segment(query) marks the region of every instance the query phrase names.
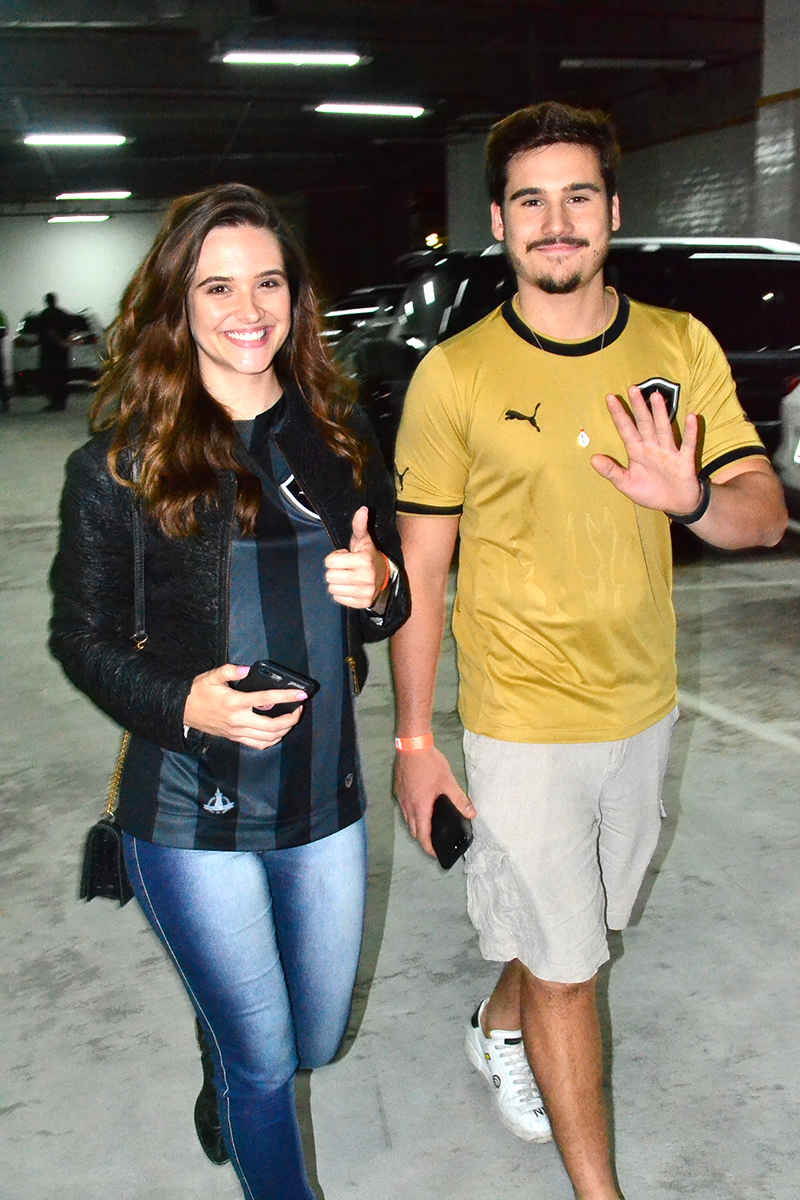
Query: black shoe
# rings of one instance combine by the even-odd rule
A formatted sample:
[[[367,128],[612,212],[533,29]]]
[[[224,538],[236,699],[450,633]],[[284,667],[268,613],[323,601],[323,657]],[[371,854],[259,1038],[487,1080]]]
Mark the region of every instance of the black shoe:
[[[213,1065],[209,1048],[200,1022],[196,1019],[196,1035],[201,1054],[201,1063],[203,1071],[203,1085],[197,1098],[194,1110],[194,1121],[198,1138],[204,1152],[211,1162],[217,1165],[222,1165],[230,1160],[222,1136],[217,1096],[213,1078]]]

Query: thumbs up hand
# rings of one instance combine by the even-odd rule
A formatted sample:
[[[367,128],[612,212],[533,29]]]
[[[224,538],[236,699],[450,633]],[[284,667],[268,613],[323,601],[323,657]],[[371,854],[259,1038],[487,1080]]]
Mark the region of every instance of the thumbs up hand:
[[[383,590],[387,574],[387,559],[376,549],[368,531],[369,509],[365,506],[358,509],[354,515],[349,549],[334,550],[325,558],[326,582],[330,594],[336,602],[344,606],[359,609],[374,607]]]
[[[369,509],[364,506],[357,510],[353,517],[352,526],[352,532],[349,551],[351,554],[359,552],[363,549],[369,548],[374,549],[368,530]]]

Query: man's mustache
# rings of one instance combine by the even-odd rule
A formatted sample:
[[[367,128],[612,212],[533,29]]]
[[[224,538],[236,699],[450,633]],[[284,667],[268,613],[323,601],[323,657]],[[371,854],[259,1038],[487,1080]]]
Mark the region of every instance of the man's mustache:
[[[589,243],[587,240],[569,236],[562,236],[560,237],[550,237],[531,242],[526,245],[526,251],[530,251],[556,245],[562,245],[574,247],[588,247]]]

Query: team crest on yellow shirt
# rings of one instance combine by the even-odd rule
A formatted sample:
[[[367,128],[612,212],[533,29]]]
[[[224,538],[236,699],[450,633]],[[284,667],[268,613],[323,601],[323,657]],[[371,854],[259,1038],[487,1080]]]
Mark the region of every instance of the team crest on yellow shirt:
[[[649,403],[651,397],[655,392],[659,392],[665,400],[669,421],[674,421],[677,414],[680,392],[680,384],[661,377],[654,377],[636,385],[641,391],[645,400]]]

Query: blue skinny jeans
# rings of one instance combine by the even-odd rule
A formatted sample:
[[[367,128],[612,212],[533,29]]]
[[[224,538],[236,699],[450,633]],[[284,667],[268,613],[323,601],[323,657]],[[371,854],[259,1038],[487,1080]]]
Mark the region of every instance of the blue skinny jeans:
[[[294,1099],[294,1074],[298,1067],[313,1068],[329,1062],[340,1044],[347,1022],[361,942],[366,884],[366,831],[364,818],[346,829],[305,846],[264,852],[194,851],[155,845],[125,834],[125,858],[133,889],[144,911],[172,959],[205,1030],[213,1057],[224,1140],[247,1200],[313,1200],[305,1170]]]

